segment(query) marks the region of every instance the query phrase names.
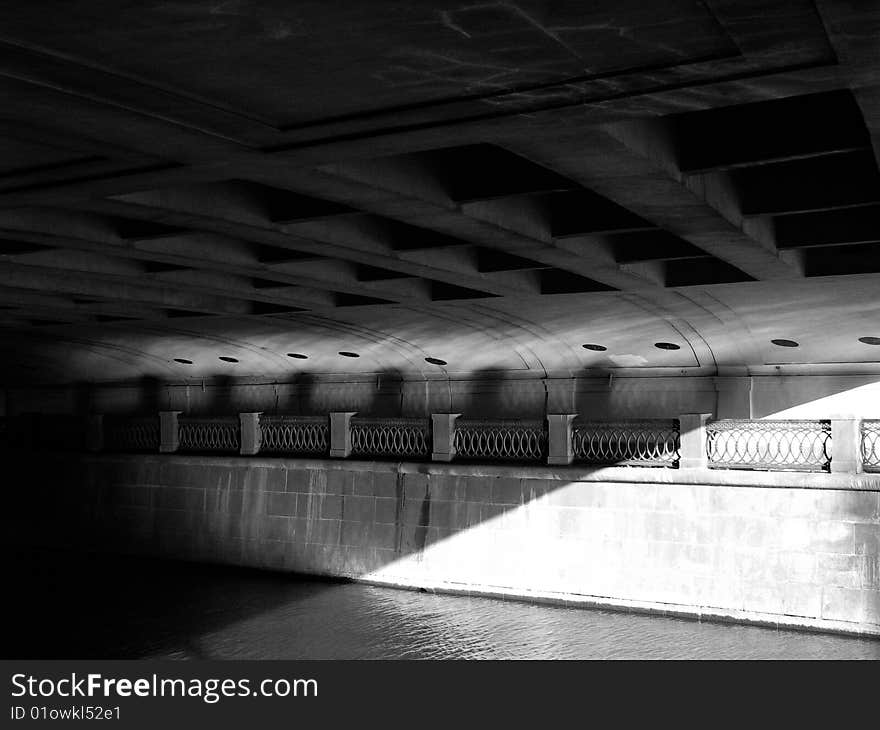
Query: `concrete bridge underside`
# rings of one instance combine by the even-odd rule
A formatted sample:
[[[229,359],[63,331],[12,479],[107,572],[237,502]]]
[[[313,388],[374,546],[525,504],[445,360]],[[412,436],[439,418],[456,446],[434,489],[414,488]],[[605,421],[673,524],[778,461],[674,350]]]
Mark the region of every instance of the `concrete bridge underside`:
[[[411,2],[74,3],[60,12],[49,2],[33,0],[0,15],[0,416],[177,411],[193,414],[358,412],[382,417],[454,412],[473,418],[541,418],[549,413],[580,413],[599,420],[710,414],[716,418],[880,418],[880,7],[837,0],[755,0]],[[880,630],[880,490],[876,476],[657,476],[629,472],[517,474],[461,466],[304,463],[177,456],[67,456],[16,473],[20,496],[7,537],[308,571],[433,586],[471,583],[480,590],[654,607],[666,602],[694,612],[875,634]],[[533,539],[527,570],[489,559]],[[455,566],[473,553],[488,557],[469,574]]]
[[[56,15],[36,3],[4,11],[0,81],[5,100],[0,116],[0,315],[4,382],[129,381],[144,377],[197,382],[208,377],[292,380],[301,375],[391,373],[422,380],[468,377],[476,372],[505,376],[849,374],[875,372],[880,261],[880,179],[876,154],[880,112],[876,43],[878,12],[868,4],[829,2],[710,2],[552,4],[544,2],[361,4],[264,3],[210,7],[90,2]]]

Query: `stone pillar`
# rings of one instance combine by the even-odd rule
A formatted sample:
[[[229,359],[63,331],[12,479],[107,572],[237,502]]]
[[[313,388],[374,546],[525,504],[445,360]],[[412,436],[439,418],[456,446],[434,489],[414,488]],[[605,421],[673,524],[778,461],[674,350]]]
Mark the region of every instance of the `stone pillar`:
[[[160,453],[173,453],[177,451],[179,447],[179,440],[178,417],[182,411],[163,411],[159,413],[160,419]]]
[[[548,426],[548,456],[547,461],[548,465],[568,465],[572,463],[574,456],[572,444],[572,423],[578,414],[547,414]]]
[[[358,412],[334,412],[330,414],[330,458],[348,458],[351,453],[351,435],[350,424],[351,418]]]
[[[432,414],[432,430],[433,444],[431,457],[433,461],[450,462],[454,459],[455,455],[454,436],[456,419],[462,414],[458,413],[448,413],[446,414]]]
[[[241,431],[240,450],[240,455],[254,455],[260,452],[262,440],[262,433],[260,425],[260,418],[261,412],[239,413]]]
[[[708,468],[706,429],[706,422],[713,415],[710,413],[692,413],[679,415],[680,435],[680,453],[679,468],[686,469]]]
[[[854,474],[861,473],[863,469],[861,442],[861,418],[831,418],[831,427],[832,457],[830,466],[832,473],[847,473]]]
[[[87,423],[86,446],[88,451],[93,452],[99,452],[103,450],[104,446],[103,419],[103,414],[89,414]]]

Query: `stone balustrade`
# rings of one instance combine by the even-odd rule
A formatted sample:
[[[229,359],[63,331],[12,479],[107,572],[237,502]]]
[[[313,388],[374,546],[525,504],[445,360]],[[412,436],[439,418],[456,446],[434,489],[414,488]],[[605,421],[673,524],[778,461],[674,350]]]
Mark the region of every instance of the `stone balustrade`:
[[[543,419],[473,419],[454,413],[432,414],[431,418],[391,418],[362,416],[355,412],[335,412],[322,416],[281,415],[252,412],[235,416],[191,417],[177,411],[164,411],[155,416],[90,415],[85,421],[69,416],[27,416],[3,418],[3,442],[10,447],[56,448],[62,431],[82,432],[86,437],[68,440],[75,445],[83,442],[88,451],[228,453],[408,461],[477,461],[485,463],[659,467],[677,469],[735,469],[856,473],[880,470],[880,421],[842,418],[809,421],[728,419],[712,421],[709,414],[680,414],[677,418],[606,421],[589,421],[574,413],[549,414]],[[41,439],[46,433],[54,434],[51,440]]]

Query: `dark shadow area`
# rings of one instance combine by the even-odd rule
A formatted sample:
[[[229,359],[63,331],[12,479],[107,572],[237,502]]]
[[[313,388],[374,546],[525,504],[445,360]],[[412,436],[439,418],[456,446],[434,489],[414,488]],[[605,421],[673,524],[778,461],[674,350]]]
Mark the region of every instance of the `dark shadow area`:
[[[313,404],[314,393],[317,383],[317,379],[314,373],[307,371],[297,372],[294,378],[294,391],[285,407],[280,407],[278,412],[312,416],[323,415]]]
[[[293,391],[286,403],[279,403],[278,415],[288,415],[324,416],[331,412],[356,411],[360,416],[373,417],[400,417],[403,404],[403,377],[401,371],[390,368],[345,382],[335,382],[322,379],[318,374],[306,371],[298,373],[293,380]],[[364,378],[369,379],[369,385],[365,385]]]
[[[144,376],[140,379],[137,391],[138,395],[136,408],[136,412],[147,415],[151,415],[167,409],[163,401],[163,382],[159,378],[152,376]]]
[[[599,365],[586,369],[575,375],[573,385],[573,412],[580,414],[584,418],[590,419],[590,414],[606,414],[615,413],[612,395],[614,380],[614,369],[607,365]],[[588,386],[588,391],[582,387],[585,380]]]
[[[94,658],[138,658],[173,654],[176,658],[211,659],[199,646],[199,637],[269,611],[290,601],[302,600],[330,585],[337,585],[346,581],[299,576],[254,569],[183,562],[150,558],[73,551],[16,549],[7,547],[11,553],[7,565],[7,584],[14,589],[15,597],[8,605],[7,630],[4,640],[4,658],[53,659]]]
[[[400,370],[393,368],[385,368],[376,375],[375,387],[372,392],[372,399],[361,411],[358,415],[381,417],[397,418],[403,416],[404,398],[403,390],[404,386],[403,374]]]
[[[94,384],[84,381],[78,381],[72,385],[73,407],[74,413],[80,416],[86,416],[95,411],[95,388]]]
[[[453,395],[452,412],[460,412],[463,419],[520,418],[539,419],[544,416],[543,410],[538,408],[534,399],[518,402],[512,398],[506,387],[510,385],[511,380],[505,372],[487,368],[476,370],[469,374],[468,379],[463,381],[455,381],[453,385],[458,388]],[[538,385],[538,381],[522,381],[526,384]]]
[[[324,380],[318,374],[306,371],[298,373],[293,380],[293,391],[286,402],[279,402],[278,415],[326,416],[329,412],[342,412],[353,411],[364,417],[399,417],[403,414],[404,386],[403,372],[394,368],[387,368],[377,372],[354,378],[350,382]]]
[[[234,405],[233,389],[236,383],[236,378],[228,375],[216,375],[204,381],[204,395],[198,400],[198,405],[193,408],[191,415],[208,416],[206,415],[216,416],[227,415],[231,413],[236,413],[240,410]]]

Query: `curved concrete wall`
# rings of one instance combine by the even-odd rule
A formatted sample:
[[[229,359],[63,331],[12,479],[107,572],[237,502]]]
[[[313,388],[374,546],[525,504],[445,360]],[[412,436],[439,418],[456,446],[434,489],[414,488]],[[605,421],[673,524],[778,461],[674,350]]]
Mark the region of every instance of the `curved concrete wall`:
[[[103,382],[152,378],[167,381],[244,377],[284,381],[333,374],[402,376],[415,381],[470,378],[480,374],[560,378],[616,375],[697,375],[701,376],[877,373],[880,348],[858,341],[863,337],[878,337],[876,283],[869,277],[847,277],[843,296],[841,279],[834,277],[756,282],[663,290],[554,295],[431,304],[430,310],[406,306],[336,308],[331,317],[305,313],[273,317],[199,317],[156,324],[136,322],[47,326],[31,332],[10,331],[0,344],[0,382]],[[777,338],[798,342],[799,347],[779,347],[771,342]],[[680,349],[657,349],[656,342],[669,342]],[[606,350],[585,350],[582,344],[599,344]],[[359,358],[340,357],[339,351],[354,351]],[[447,365],[429,364],[427,357],[443,360]],[[306,355],[308,359],[289,358],[287,353]],[[237,362],[220,361],[219,357],[233,357]]]
[[[352,411],[381,416],[424,416],[439,412],[456,412],[482,417],[540,418],[546,413],[576,412],[595,419],[664,418],[690,412],[711,413],[718,418],[818,418],[841,417],[880,418],[880,375],[773,375],[748,377],[620,377],[610,374],[601,377],[547,378],[525,376],[513,378],[491,373],[478,378],[434,380],[403,379],[399,374],[301,376],[291,381],[270,382],[242,379],[209,379],[195,383],[178,383],[147,379],[127,384],[42,387],[10,387],[0,393],[0,415],[30,412],[51,413],[127,413],[178,410],[192,414],[226,414],[251,411],[322,415],[332,411]]]

